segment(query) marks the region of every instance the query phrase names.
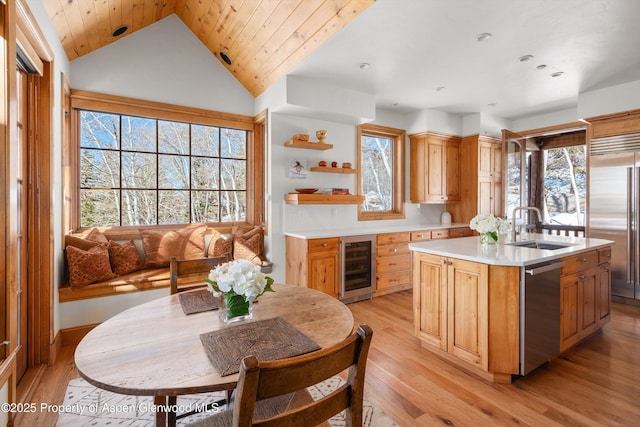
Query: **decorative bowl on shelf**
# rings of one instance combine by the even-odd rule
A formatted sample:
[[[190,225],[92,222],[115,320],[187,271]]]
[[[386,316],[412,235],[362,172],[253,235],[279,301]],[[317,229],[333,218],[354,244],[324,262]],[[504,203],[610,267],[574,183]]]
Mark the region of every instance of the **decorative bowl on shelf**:
[[[303,194],[312,194],[318,191],[318,188],[297,188],[294,190],[298,193]]]

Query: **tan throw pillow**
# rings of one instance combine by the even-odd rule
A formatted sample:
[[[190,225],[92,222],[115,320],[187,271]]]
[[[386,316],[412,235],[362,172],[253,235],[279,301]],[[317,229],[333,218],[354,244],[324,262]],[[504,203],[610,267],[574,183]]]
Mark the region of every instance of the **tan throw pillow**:
[[[205,234],[207,227],[206,225],[196,225],[174,230],[141,230],[142,244],[145,255],[144,265],[148,268],[168,267],[171,256],[180,259],[196,259],[203,258],[205,254]]]
[[[234,236],[233,243],[233,259],[245,259],[250,261],[254,264],[258,265],[262,265],[262,256],[261,252],[262,234],[255,234],[248,239],[246,239],[238,235]]]
[[[100,243],[108,243],[108,239],[106,237],[101,231],[94,227],[89,232],[86,236],[85,238],[90,241],[92,241]]]
[[[77,289],[96,282],[110,279],[116,276],[111,269],[109,258],[109,253],[107,247],[108,243],[102,243],[86,251],[72,246],[67,246],[67,258],[69,270],[69,281],[72,289]]]
[[[65,235],[65,248],[68,246],[73,246],[80,249],[84,250],[88,250],[96,246],[100,243],[108,243],[107,237],[96,228],[92,228],[89,232],[81,237],[69,235]]]
[[[132,239],[124,244],[120,244],[112,240],[108,244],[108,249],[111,266],[115,274],[120,275],[126,274],[137,270],[142,267],[142,262],[138,251]]]
[[[226,237],[218,233],[213,236],[208,249],[208,257],[217,257],[227,255],[230,260],[232,256],[233,246],[233,236]]]
[[[100,244],[100,242],[97,242],[83,238],[69,235],[65,235],[65,248],[71,246],[80,249],[84,250],[88,250]]]

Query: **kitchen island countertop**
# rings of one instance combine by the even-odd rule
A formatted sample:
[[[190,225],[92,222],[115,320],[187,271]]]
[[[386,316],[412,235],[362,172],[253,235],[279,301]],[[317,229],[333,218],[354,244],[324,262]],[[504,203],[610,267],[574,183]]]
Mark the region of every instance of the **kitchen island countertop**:
[[[535,249],[510,245],[512,241],[505,236],[501,236],[498,244],[481,244],[479,236],[459,238],[452,240],[435,240],[411,243],[408,245],[410,250],[486,264],[506,266],[518,266],[523,267],[574,255],[591,250],[609,246],[614,242],[603,239],[559,236],[543,234],[530,234],[517,242],[532,240],[568,244],[569,246],[557,249]]]

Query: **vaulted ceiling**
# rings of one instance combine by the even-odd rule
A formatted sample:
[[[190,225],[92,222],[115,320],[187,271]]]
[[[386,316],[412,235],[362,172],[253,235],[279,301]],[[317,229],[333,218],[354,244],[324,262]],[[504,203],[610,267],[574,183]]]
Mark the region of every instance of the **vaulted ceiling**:
[[[43,0],[49,16],[53,22],[69,60],[73,60],[105,46],[172,14],[176,14],[183,22],[254,97],[261,93],[341,29],[376,0]],[[124,26],[128,29],[121,34],[113,36],[114,31]]]

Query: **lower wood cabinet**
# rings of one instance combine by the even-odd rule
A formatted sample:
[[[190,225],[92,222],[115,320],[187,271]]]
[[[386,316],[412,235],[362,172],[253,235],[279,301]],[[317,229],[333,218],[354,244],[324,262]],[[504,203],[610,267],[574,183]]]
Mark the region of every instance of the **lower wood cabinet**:
[[[393,233],[378,234],[376,238],[376,296],[411,288],[411,257],[408,246],[411,233],[407,232]]]
[[[598,330],[609,320],[610,300],[610,247],[599,250],[595,250],[569,257],[564,258],[566,265],[562,268],[560,282],[560,305],[561,309],[560,318],[560,350],[565,351],[584,338]]]
[[[316,239],[300,239],[286,235],[286,252],[287,256],[286,283],[307,287],[318,290],[338,298],[339,294],[339,273],[340,269],[339,246],[339,237]]]
[[[486,373],[490,380],[510,383],[511,375],[519,373],[519,267],[489,266],[485,264],[415,252],[413,256],[413,288],[415,333],[425,344],[451,356],[454,360],[464,362]]]

